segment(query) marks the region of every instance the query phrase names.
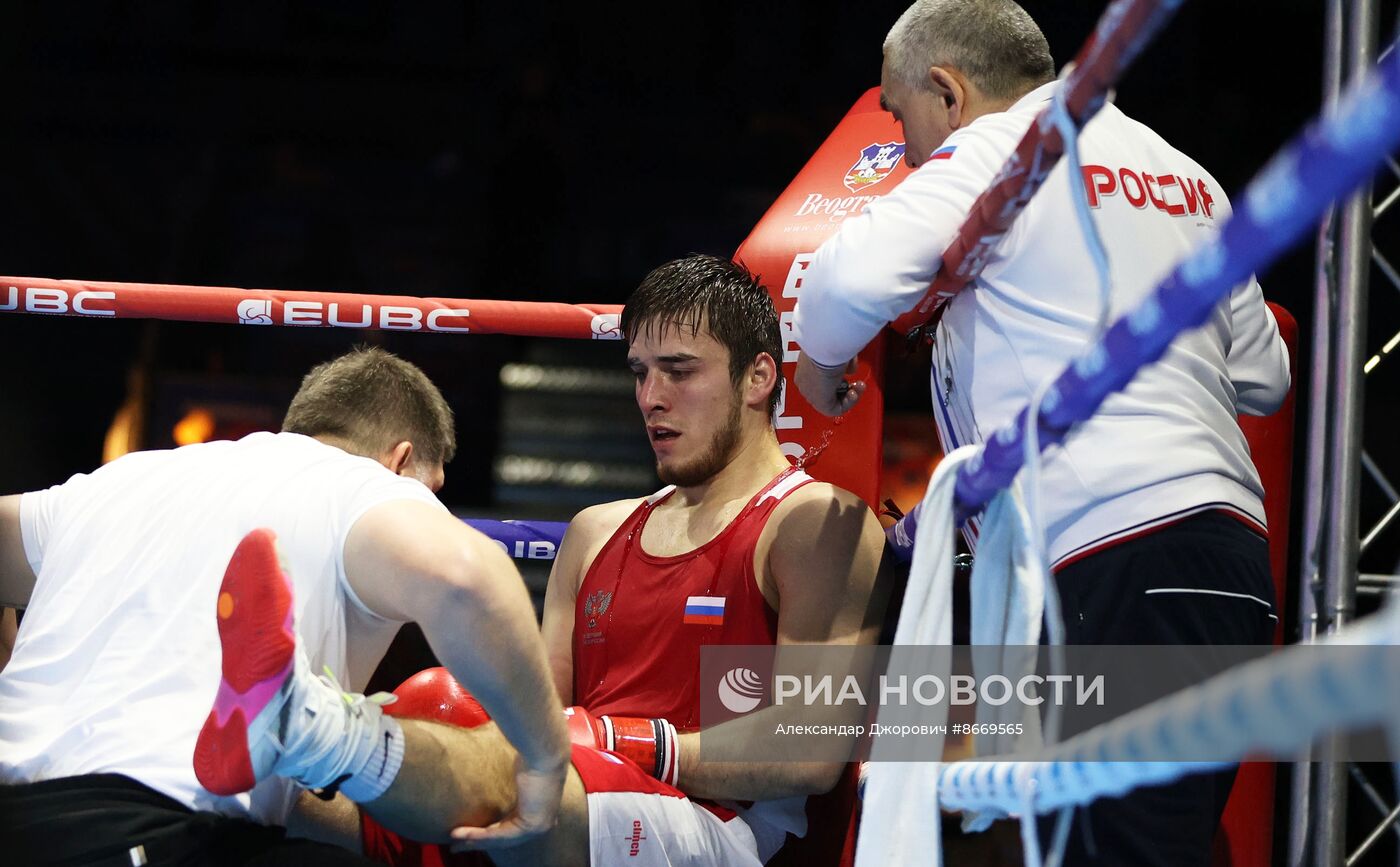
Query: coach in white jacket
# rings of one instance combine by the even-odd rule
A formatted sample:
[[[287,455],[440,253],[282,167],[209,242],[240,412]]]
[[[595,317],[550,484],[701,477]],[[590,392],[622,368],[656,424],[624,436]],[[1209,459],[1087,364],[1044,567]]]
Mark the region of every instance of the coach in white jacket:
[[[1068,642],[1084,644],[1232,644],[1268,642],[1274,618],[1261,484],[1235,415],[1272,413],[1289,386],[1287,352],[1253,278],[1219,306],[1204,326],[1179,337],[1160,361],[1144,369],[1045,458],[1042,480],[1049,553],[1064,603]],[[839,392],[848,363],[886,324],[916,305],[939,269],[944,251],[980,196],[1058,87],[1046,39],[1024,10],[1009,0],[921,0],[904,13],[885,39],[881,102],[903,126],[912,173],[897,189],[868,206],[819,249],[806,274],[795,317],[801,348],[796,384],[816,408],[834,416],[859,400],[861,384]],[[945,449],[983,440],[1027,404],[1036,388],[1059,373],[1093,339],[1099,315],[1098,278],[1076,219],[1067,167],[1062,162],[995,249],[981,276],[949,303],[935,331],[931,385],[937,426]],[[1174,265],[1216,232],[1231,211],[1223,190],[1199,164],[1111,105],[1105,105],[1078,141],[1090,207],[1111,261],[1111,321],[1145,298]],[[1097,850],[1096,863],[1204,864],[1233,773],[1098,803],[1071,843],[1070,864]],[[975,546],[976,521],[964,533]]]

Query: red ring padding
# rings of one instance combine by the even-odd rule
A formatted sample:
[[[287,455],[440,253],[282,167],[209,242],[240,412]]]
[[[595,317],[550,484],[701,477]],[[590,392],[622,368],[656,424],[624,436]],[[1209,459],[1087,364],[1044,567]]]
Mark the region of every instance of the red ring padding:
[[[410,677],[393,691],[398,701],[385,706],[385,712],[394,717],[430,720],[468,728],[475,727],[489,721],[490,717],[470,693],[457,682],[445,668],[436,667],[424,670]],[[366,857],[397,867],[488,867],[491,862],[481,853],[452,853],[444,846],[408,840],[385,828],[361,808],[361,839],[363,852]]]
[[[1274,636],[1275,645],[1282,645],[1287,591],[1287,570],[1294,433],[1294,415],[1298,376],[1298,324],[1292,315],[1280,305],[1269,303],[1288,351],[1293,381],[1283,406],[1275,414],[1264,417],[1240,416],[1240,422],[1265,491],[1264,505],[1269,533],[1270,557],[1276,592],[1275,612],[1279,619]],[[1212,867],[1265,867],[1273,863],[1273,844],[1276,766],[1273,762],[1249,761],[1241,763],[1214,842]]]

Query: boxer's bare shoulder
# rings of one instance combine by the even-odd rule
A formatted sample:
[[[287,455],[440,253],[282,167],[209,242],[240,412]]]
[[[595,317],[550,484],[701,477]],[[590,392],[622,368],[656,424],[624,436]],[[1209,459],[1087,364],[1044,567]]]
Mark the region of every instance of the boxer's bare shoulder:
[[[755,551],[756,575],[762,576],[770,570],[762,567],[772,554],[785,552],[816,554],[823,556],[839,556],[847,561],[858,549],[872,546],[879,526],[874,514],[860,498],[849,491],[826,482],[814,481],[796,488],[777,506],[759,538]]]
[[[599,552],[613,535],[644,500],[644,498],[634,498],[593,505],[577,513],[570,523],[561,545],[556,561],[555,574],[559,573],[561,565],[568,567],[567,571],[576,590]]]
[[[780,631],[789,640],[852,643],[864,632],[872,641],[883,613],[887,588],[877,586],[885,537],[875,514],[857,495],[825,482],[813,482],[797,488],[777,506],[755,546],[754,572],[760,590],[780,614]]]

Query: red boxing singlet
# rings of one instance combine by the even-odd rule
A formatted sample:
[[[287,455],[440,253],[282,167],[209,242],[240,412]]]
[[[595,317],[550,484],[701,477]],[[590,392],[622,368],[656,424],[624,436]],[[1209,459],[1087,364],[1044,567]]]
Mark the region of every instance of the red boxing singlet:
[[[680,556],[656,557],[644,551],[640,540],[648,517],[675,489],[671,486],[648,498],[628,517],[595,557],[578,591],[573,636],[573,702],[596,714],[667,718],[681,731],[698,730],[700,650],[702,646],[777,644],[777,614],[760,593],[753,566],[755,548],[766,522],[783,497],[813,479],[796,468],[789,468],[764,487],[714,539]]]

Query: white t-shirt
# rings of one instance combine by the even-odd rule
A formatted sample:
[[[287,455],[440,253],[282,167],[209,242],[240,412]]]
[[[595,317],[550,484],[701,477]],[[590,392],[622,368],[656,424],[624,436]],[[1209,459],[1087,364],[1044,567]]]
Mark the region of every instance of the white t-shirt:
[[[1125,391],[1108,397],[1094,417],[1074,430],[1064,446],[1047,451],[1041,483],[1050,557],[1058,565],[1117,539],[1202,509],[1225,508],[1263,527],[1262,488],[1235,413],[1269,414],[1279,406],[1290,384],[1286,349],[1254,278],[1219,305],[1204,326],[1179,336],[1161,360],[1141,370]],[[931,383],[936,421],[945,449],[981,441],[1015,417],[1042,382],[1059,374],[1092,339],[1099,306],[1097,277],[1073,208],[1067,164],[1063,159],[993,251],[980,277],[951,301],[936,330]],[[836,364],[851,358],[888,322],[915,306],[938,271],[943,251],[1059,84],[1050,83],[1030,92],[1006,111],[985,115],[951,135],[937,153],[891,192],[870,205],[819,248],[805,274],[794,319],[800,345],[817,363]],[[1224,190],[1199,164],[1114,107],[1105,104],[1078,141],[1094,219],[1109,254],[1112,278],[1110,322],[1142,301],[1180,260],[1217,232],[1231,212]]]
[[[368,611],[346,582],[343,546],[350,528],[369,508],[391,500],[414,500],[443,507],[421,482],[395,475],[379,464],[298,434],[255,433],[240,440],[134,453],[50,489],[24,494],[19,505],[24,551],[38,578],[11,661],[0,675],[0,782],[16,783],[95,773],[116,773],[131,777],[190,807],[282,824],[294,792],[286,781],[266,780],[250,794],[218,798],[200,787],[191,768],[195,741],[220,683],[220,647],[215,616],[218,588],[232,551],[245,533],[262,526],[274,530],[294,584],[298,631],[315,673],[327,664],[349,690],[362,690],[400,625]]]

